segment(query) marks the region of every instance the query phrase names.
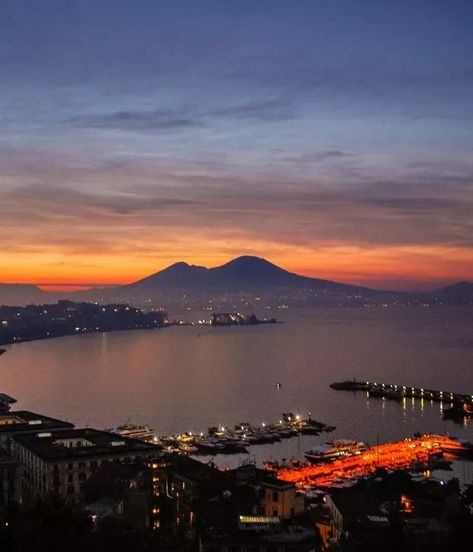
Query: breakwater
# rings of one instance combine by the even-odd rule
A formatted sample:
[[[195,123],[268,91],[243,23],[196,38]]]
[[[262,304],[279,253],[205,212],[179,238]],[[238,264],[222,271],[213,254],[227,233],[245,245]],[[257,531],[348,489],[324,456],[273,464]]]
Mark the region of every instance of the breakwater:
[[[461,394],[448,391],[393,384],[368,381],[347,380],[347,381],[333,383],[329,386],[334,390],[357,391],[367,392],[370,397],[378,397],[401,402],[403,398],[415,398],[439,402],[449,403],[459,405],[464,405],[473,406],[473,394]]]

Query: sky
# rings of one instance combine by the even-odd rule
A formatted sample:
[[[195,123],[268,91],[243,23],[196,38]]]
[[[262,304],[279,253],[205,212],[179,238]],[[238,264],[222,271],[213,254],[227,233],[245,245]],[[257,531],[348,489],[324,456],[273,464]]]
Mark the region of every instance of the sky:
[[[310,276],[395,289],[427,289],[473,276],[473,1],[438,0],[169,0],[0,0],[0,281],[47,284],[113,284],[134,281],[178,261],[214,267],[242,254],[259,255],[288,269]]]

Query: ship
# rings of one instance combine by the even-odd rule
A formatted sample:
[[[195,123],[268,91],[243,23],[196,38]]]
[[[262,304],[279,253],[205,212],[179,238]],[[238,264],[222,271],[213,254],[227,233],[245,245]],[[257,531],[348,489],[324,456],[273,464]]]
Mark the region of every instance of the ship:
[[[120,436],[144,441],[154,443],[158,440],[153,429],[150,428],[146,425],[136,425],[128,423],[109,430],[112,434],[113,433],[120,435]]]
[[[360,454],[368,448],[366,444],[360,441],[345,439],[340,439],[331,441],[315,447],[304,453],[305,458],[312,463],[326,462],[330,462],[340,458]]]

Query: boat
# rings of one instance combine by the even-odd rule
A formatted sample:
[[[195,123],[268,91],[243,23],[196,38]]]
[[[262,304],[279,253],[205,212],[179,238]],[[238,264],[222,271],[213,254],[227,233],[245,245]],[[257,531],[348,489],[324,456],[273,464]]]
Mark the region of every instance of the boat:
[[[156,442],[157,440],[154,430],[150,428],[146,425],[142,425],[124,424],[125,425],[118,426],[109,430],[112,434],[113,433],[120,435],[120,436],[129,438],[136,439],[148,442]]]
[[[304,453],[305,458],[312,463],[329,462],[343,457],[355,455],[365,451],[368,448],[366,444],[360,441],[345,439],[340,439],[331,441],[315,447]]]

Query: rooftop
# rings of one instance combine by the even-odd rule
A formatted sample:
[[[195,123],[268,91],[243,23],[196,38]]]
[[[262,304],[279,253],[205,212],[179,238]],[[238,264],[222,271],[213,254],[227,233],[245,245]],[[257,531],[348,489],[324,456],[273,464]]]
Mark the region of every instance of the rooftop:
[[[213,479],[227,477],[226,473],[223,472],[216,468],[193,459],[187,456],[178,454],[174,454],[169,457],[170,464],[171,464],[173,472],[190,480],[198,482],[209,481]]]
[[[76,459],[93,456],[121,455],[125,453],[158,453],[159,447],[139,440],[127,438],[111,433],[89,428],[83,429],[74,429],[50,432],[26,433],[13,436],[15,441],[46,461]]]
[[[247,464],[229,471],[228,473],[236,477],[236,480],[242,483],[260,484],[280,490],[286,490],[294,487],[293,483],[278,478],[271,472],[267,470],[258,468],[252,464]]]
[[[71,429],[75,426],[72,423],[60,420],[39,414],[28,411],[12,411],[0,414],[0,435],[3,433],[14,433],[49,430]]]

